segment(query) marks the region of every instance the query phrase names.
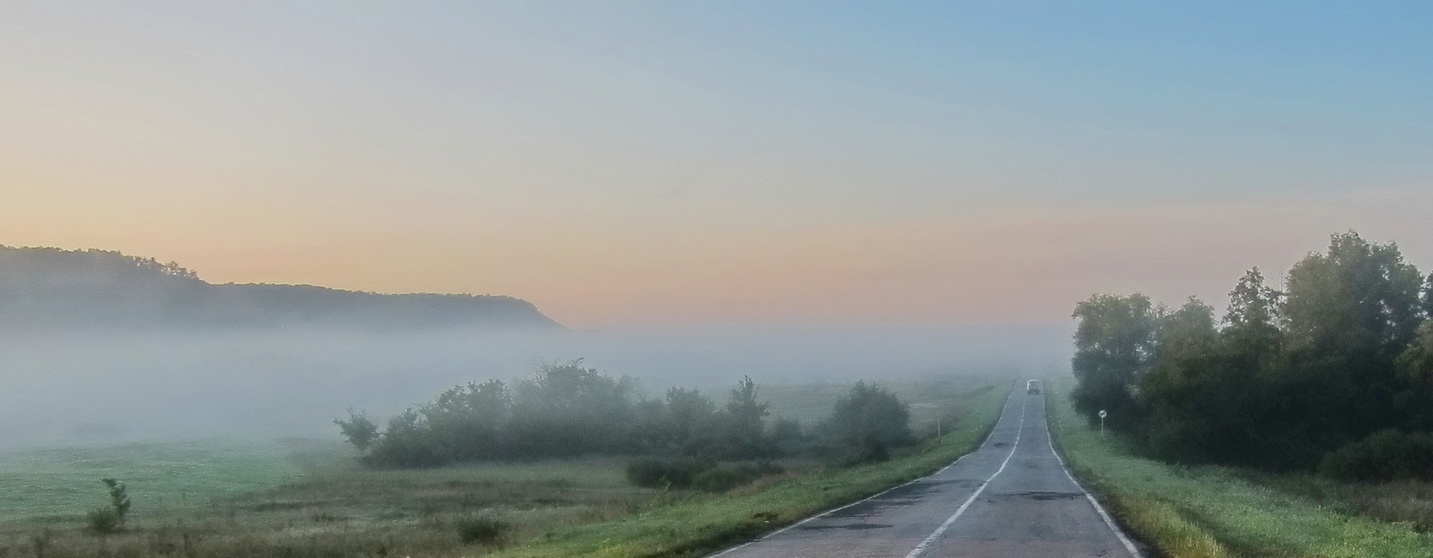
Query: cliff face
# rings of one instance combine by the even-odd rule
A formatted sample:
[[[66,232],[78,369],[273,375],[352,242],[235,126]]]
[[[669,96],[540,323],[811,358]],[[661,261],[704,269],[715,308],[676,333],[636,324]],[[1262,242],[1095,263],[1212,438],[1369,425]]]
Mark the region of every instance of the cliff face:
[[[385,329],[455,326],[481,326],[505,329],[558,329],[562,328],[527,301],[507,296],[451,294],[383,294],[349,291],[307,285],[211,284],[179,265],[99,250],[72,251],[50,248],[16,248],[0,246],[0,324],[9,327],[64,327],[147,326],[158,327],[258,327],[300,325]]]

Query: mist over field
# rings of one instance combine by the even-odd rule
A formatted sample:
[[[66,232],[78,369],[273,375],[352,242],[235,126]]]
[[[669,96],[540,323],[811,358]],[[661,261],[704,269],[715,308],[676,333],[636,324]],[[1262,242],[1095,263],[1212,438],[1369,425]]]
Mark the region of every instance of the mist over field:
[[[830,382],[1014,370],[1054,373],[1068,360],[1068,331],[1060,327],[850,327],[701,328],[503,333],[488,329],[452,329],[400,332],[318,329],[159,331],[88,330],[83,332],[8,333],[0,338],[0,449],[178,438],[312,436],[338,437],[331,420],[353,406],[383,418],[463,382],[526,377],[538,363],[579,359],[609,375],[634,375],[650,394],[659,395],[671,386],[695,387],[719,396],[748,374],[761,385]]]

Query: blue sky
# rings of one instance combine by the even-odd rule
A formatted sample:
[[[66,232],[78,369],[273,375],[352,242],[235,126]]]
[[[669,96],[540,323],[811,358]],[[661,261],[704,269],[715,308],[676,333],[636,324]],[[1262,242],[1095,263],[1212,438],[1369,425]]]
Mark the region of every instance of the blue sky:
[[[560,320],[591,325],[733,322],[1041,322],[1065,320],[1075,300],[1095,291],[1143,290],[1165,298],[1197,294],[1218,303],[1245,267],[1281,268],[1349,227],[1377,240],[1397,240],[1413,263],[1433,268],[1433,103],[1433,5],[1425,3],[593,2],[54,4],[35,2],[0,7],[0,146],[0,244],[115,248],[185,263],[211,280],[314,283],[380,291],[501,292],[533,300]]]

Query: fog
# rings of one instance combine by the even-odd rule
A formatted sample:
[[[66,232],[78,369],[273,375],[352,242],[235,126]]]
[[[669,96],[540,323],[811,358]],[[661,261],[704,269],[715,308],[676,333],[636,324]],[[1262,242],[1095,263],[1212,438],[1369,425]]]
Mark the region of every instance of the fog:
[[[283,329],[242,332],[91,331],[80,333],[8,333],[0,338],[0,449],[180,438],[310,436],[338,437],[331,421],[352,406],[382,418],[463,382],[524,377],[539,363],[579,358],[609,375],[634,375],[653,396],[672,386],[697,387],[719,395],[746,374],[762,385],[920,377],[949,374],[1001,372],[1060,373],[1068,367],[1069,328],[1051,327],[739,327],[509,333],[472,329],[426,330],[405,333]]]

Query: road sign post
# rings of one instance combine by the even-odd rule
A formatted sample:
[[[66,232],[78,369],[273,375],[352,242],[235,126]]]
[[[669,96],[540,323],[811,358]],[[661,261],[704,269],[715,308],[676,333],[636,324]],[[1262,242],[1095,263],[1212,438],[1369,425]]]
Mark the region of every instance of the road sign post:
[[[1100,418],[1101,438],[1103,441],[1105,438],[1105,419],[1107,415],[1106,410],[1100,410],[1098,414],[1099,418]]]

